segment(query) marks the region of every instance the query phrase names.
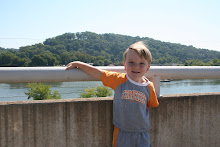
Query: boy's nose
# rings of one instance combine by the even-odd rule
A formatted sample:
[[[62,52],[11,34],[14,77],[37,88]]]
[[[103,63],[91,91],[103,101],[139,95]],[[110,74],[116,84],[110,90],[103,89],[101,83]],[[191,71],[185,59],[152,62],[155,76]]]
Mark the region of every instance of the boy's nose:
[[[139,64],[138,63],[134,63],[133,66],[133,67],[138,68],[139,66]]]

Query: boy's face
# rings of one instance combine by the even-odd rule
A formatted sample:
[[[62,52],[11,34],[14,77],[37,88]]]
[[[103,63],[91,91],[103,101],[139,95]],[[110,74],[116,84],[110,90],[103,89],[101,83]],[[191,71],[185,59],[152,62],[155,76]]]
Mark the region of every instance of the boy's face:
[[[127,54],[126,58],[124,62],[125,71],[126,71],[129,77],[130,78],[136,82],[141,83],[143,83],[144,82],[143,77],[148,70],[149,70],[150,66],[149,64],[148,66],[148,63],[146,59],[142,58],[139,57],[138,53],[135,53],[137,52],[133,50],[129,50]]]

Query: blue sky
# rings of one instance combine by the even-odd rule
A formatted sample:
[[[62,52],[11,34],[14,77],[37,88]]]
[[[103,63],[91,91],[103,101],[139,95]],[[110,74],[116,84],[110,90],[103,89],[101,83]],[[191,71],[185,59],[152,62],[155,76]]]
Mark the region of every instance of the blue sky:
[[[72,33],[88,31],[94,32],[100,34],[107,33],[111,33],[134,36],[149,37],[158,40],[174,43],[178,43],[186,45],[192,45],[196,47],[220,51],[220,0],[145,0],[39,0],[35,1],[27,0],[0,0],[0,47],[9,48],[18,48],[22,46],[31,45],[38,43],[42,43],[45,39],[57,36],[68,32]]]

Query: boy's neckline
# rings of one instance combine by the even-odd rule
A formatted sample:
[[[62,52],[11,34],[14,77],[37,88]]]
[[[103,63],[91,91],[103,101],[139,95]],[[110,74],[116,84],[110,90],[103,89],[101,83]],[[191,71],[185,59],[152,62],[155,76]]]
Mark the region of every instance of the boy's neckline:
[[[139,86],[148,86],[150,82],[146,77],[143,77],[145,81],[144,83],[139,83],[135,81],[130,78],[129,77],[127,73],[126,75],[127,79],[132,83]]]

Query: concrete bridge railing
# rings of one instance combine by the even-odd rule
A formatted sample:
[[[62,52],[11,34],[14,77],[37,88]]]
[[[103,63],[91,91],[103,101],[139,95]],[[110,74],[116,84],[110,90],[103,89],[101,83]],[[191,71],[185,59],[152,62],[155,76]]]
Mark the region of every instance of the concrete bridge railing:
[[[4,102],[0,102],[0,147],[111,147],[113,131],[112,120],[112,98],[91,98],[87,99],[80,99],[32,101]],[[220,145],[220,93],[208,93],[204,94],[176,95],[168,95],[159,98],[160,107],[152,108],[150,115],[150,121],[151,125],[150,130],[150,135],[152,147],[219,147]]]

